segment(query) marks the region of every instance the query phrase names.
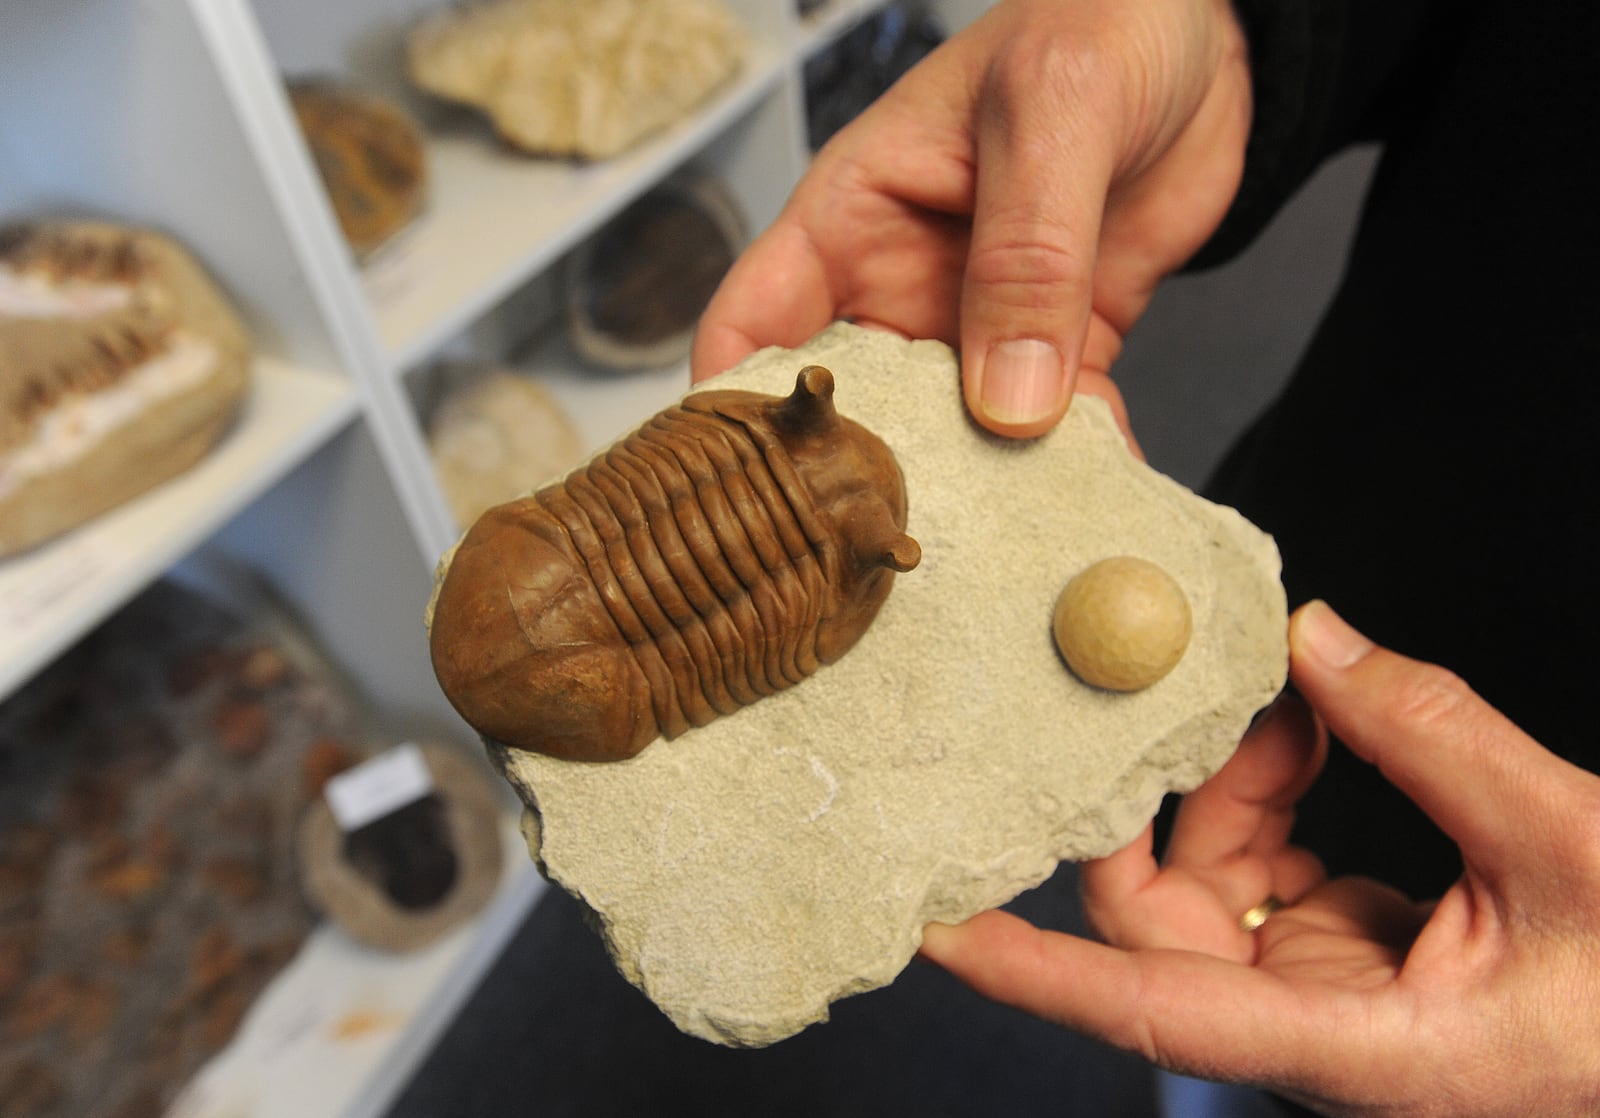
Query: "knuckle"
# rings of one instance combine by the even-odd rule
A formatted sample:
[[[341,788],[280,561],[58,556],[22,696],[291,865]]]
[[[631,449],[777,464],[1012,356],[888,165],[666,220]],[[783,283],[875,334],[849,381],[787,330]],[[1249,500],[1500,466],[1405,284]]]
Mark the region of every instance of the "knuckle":
[[[1004,50],[998,53],[993,71],[1000,92],[1011,95],[1013,101],[1024,101],[1030,97],[1037,98],[1042,87],[1046,93],[1054,94],[1057,101],[1079,102],[1097,99],[1116,79],[1121,53],[1108,45],[1100,35],[1079,36],[1047,35],[1022,36],[1012,40]]]
[[[1109,131],[1132,118],[1130,114],[1146,99],[1152,79],[1182,69],[1166,20],[1148,17],[1130,9],[1117,8],[1096,14],[1064,12],[1037,33],[1013,36],[995,52],[984,75],[985,105],[1008,122],[1079,120]]]
[[[985,290],[991,299],[1029,308],[1046,309],[1062,306],[1063,299],[1088,292],[1092,263],[1068,244],[1068,231],[1042,214],[991,214],[989,227],[982,241],[973,245],[966,268],[967,281]]]
[[[1410,727],[1425,732],[1445,727],[1458,722],[1470,711],[1476,701],[1476,695],[1460,677],[1446,668],[1431,664],[1416,665],[1398,684],[1382,706],[1381,712],[1391,724]]]
[[[1094,133],[1110,133],[1121,114],[1127,82],[1120,69],[1124,64],[1121,54],[1097,37],[1068,41],[1057,35],[1019,36],[997,51],[984,75],[980,100],[987,126],[997,128],[1012,144],[1054,143],[1065,134],[1075,134],[1078,144]]]

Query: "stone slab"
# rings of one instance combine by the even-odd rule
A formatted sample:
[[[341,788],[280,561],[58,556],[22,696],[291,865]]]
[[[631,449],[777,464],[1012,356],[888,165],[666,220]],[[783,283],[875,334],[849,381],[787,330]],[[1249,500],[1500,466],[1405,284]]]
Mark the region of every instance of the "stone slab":
[[[1058,430],[1031,442],[1003,441],[972,424],[961,405],[957,362],[948,347],[837,324],[794,351],[764,349],[711,384],[787,395],[801,366],[818,362],[835,372],[839,410],[876,431],[896,453],[908,483],[911,534],[922,544],[922,565],[898,581],[875,625],[849,654],[802,684],[618,764],[582,764],[508,751],[503,770],[529,807],[524,828],[541,871],[590,907],[618,968],[685,1032],[726,1045],[766,1046],[825,1018],[834,999],[890,983],[912,957],[928,921],[959,922],[1045,880],[1059,860],[1099,857],[1129,842],[1153,815],[1164,792],[1192,790],[1227,760],[1252,716],[1280,690],[1287,670],[1286,611],[1275,544],[1234,511],[1208,503],[1133,458],[1102,401],[1079,397]],[[1194,637],[1184,660],[1154,687],[1127,695],[1096,691],[1071,676],[1051,641],[1052,606],[1065,581],[1094,560],[1122,553],[1156,561],[1182,585],[1194,614]]]

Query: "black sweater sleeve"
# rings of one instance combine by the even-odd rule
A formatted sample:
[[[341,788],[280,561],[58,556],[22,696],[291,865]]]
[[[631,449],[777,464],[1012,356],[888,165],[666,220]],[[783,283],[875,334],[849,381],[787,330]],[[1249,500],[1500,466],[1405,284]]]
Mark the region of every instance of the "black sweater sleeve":
[[[1441,27],[1428,0],[1233,0],[1248,41],[1255,105],[1241,187],[1219,229],[1190,263],[1190,268],[1204,268],[1224,262],[1244,249],[1324,159],[1352,143],[1386,138],[1391,130],[1404,126],[1407,88],[1425,82]]]

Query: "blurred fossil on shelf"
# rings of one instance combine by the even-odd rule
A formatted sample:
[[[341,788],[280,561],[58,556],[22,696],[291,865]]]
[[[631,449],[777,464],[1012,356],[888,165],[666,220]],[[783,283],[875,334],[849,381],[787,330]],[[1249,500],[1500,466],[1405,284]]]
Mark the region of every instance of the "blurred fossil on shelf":
[[[737,204],[723,185],[713,178],[685,174],[674,177],[641,198],[572,253],[566,281],[566,319],[573,346],[588,363],[619,369],[659,368],[688,359],[696,322],[746,240],[745,221]]]
[[[191,1076],[228,1043],[249,1007],[296,954],[316,921],[302,898],[294,854],[294,828],[314,796],[301,775],[313,751],[358,754],[359,710],[344,689],[282,643],[262,617],[245,615],[173,579],[149,587],[0,706],[0,957],[0,1113],[96,1117],[161,1114]],[[222,712],[246,705],[260,712],[260,745],[246,756],[229,750]],[[53,1085],[54,1105],[31,1109],[18,1079],[34,1091]]]
[[[301,874],[309,900],[355,940],[380,950],[398,952],[421,950],[477,915],[490,902],[500,882],[503,859],[497,792],[484,765],[447,746],[428,743],[415,747],[432,789],[425,795],[348,832],[343,829],[324,796],[310,805],[295,835]]]
[[[499,368],[461,363],[437,367],[433,373],[440,394],[428,420],[428,440],[431,454],[445,497],[458,524],[466,528],[488,508],[515,498],[560,475],[583,460],[583,445],[574,425],[558,401],[532,378]]]
[[[747,45],[743,28],[726,6],[714,0],[486,0],[449,7],[418,24],[409,36],[409,73],[419,87],[437,96],[483,109],[506,141],[535,154],[600,159],[615,155],[688,113],[740,70]]]
[[[427,186],[426,152],[421,129],[403,109],[387,100],[320,79],[300,79],[289,83],[289,97],[344,237],[358,258],[374,252],[419,215],[425,203]]]
[[[248,388],[250,343],[244,325],[195,260],[173,240],[156,232],[102,222],[41,221],[0,228],[0,556],[22,551],[93,518],[191,467],[213,447],[234,417]]]

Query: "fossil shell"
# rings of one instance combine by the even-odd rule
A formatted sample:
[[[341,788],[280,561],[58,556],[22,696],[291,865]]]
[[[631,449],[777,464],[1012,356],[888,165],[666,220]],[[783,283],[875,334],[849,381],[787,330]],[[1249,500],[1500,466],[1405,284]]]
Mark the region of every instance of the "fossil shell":
[[[662,733],[671,738],[798,682],[844,654],[863,635],[890,590],[894,572],[911,570],[921,558],[917,543],[905,534],[906,498],[900,469],[882,440],[834,411],[832,374],[818,366],[806,367],[788,399],[741,391],[708,391],[686,397],[559,484],[486,512],[447,559],[429,616],[433,665],[446,695],[474,729],[505,745],[572,760],[613,760],[632,757]]]
[[[317,796],[304,813],[295,838],[297,864],[308,900],[354,940],[388,952],[420,950],[475,916],[490,902],[500,882],[503,851],[495,791],[482,764],[470,761],[456,749],[425,742],[419,746],[432,785],[439,814],[434,817],[455,872],[443,892],[425,904],[405,903],[382,886],[380,878],[352,857],[351,835],[339,827],[325,797]],[[399,829],[388,838],[397,843],[408,839],[420,846],[431,836],[425,824],[411,833]]]
[[[104,223],[46,222],[0,228],[0,555],[21,551],[82,523],[188,468],[210,449],[235,414],[247,386],[249,343],[245,328],[194,260],[178,244],[157,233]]]
[[[429,93],[483,109],[508,141],[533,153],[596,159],[615,155],[688,113],[739,70],[745,49],[745,34],[729,9],[714,0],[490,0],[450,8],[419,24],[409,36],[409,73],[414,82]]]
[[[427,186],[426,153],[420,128],[400,107],[383,99],[344,88],[328,81],[304,79],[288,85],[291,103],[347,243],[359,258],[371,253],[411,222],[423,208]]]

